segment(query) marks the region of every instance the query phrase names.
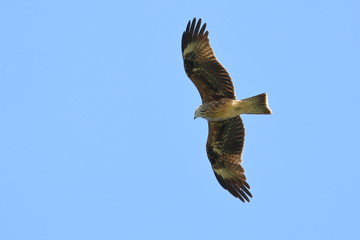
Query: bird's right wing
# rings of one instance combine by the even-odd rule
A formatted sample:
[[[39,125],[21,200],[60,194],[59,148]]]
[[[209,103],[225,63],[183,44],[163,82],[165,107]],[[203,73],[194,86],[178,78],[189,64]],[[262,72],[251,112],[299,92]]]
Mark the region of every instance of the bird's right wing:
[[[249,190],[250,188],[249,184],[246,182],[246,178],[244,174],[244,170],[240,164],[242,161],[242,154],[244,142],[245,130],[240,116],[223,121],[208,121],[209,129],[208,138],[206,148],[208,157],[211,163],[213,170],[218,181],[222,187],[230,192],[234,197],[238,198],[245,203],[245,200],[249,202],[249,197],[253,197]]]

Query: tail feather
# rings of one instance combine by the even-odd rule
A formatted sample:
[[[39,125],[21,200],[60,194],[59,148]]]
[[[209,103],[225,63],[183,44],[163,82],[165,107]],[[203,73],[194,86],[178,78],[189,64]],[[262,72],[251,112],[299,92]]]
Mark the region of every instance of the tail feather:
[[[249,98],[244,99],[241,101],[246,101],[250,103],[250,110],[245,113],[248,114],[271,114],[272,112],[268,105],[267,96],[266,92]]]

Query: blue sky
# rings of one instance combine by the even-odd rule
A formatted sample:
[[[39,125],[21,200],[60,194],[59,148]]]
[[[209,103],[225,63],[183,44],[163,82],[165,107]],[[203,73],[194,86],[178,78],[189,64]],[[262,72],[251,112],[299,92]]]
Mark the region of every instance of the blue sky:
[[[206,1],[4,1],[0,3],[0,140],[0,239],[67,239],[339,239],[360,239],[360,216],[359,110],[360,22],[359,1]],[[200,96],[183,69],[180,47],[181,34],[192,17],[201,17],[208,25],[210,41],[219,60],[227,69],[233,80],[238,98],[246,98],[266,91],[274,114],[270,116],[252,115],[242,116],[247,131],[243,163],[254,198],[245,204],[234,198],[217,183],[206,155],[207,122],[202,119],[193,120],[194,109],[200,104]]]

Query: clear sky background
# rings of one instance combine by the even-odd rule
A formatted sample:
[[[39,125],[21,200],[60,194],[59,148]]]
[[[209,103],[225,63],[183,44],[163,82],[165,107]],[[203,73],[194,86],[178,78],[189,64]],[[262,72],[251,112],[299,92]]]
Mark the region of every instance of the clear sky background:
[[[354,239],[360,239],[360,142],[359,85],[360,77],[360,1],[186,1],[13,1],[0,2],[0,239],[52,240],[93,239]],[[180,48],[181,34],[192,17],[201,17],[208,25],[210,41],[219,60],[228,70],[234,82],[238,98],[245,98],[264,92],[269,93],[269,102],[274,114],[270,116],[252,115],[243,116],[246,134],[243,165],[254,197],[250,203],[243,203],[221,188],[214,176],[205,151],[208,124],[202,119],[193,120],[194,109],[201,103],[199,94],[184,72]]]

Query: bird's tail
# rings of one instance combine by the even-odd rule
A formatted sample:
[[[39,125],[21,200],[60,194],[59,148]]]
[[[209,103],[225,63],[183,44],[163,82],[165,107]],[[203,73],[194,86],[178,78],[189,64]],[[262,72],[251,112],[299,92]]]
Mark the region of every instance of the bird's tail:
[[[246,114],[271,114],[272,112],[268,105],[267,97],[267,93],[263,93],[249,98],[247,98],[242,100],[243,102],[247,102],[250,103],[250,107]]]

